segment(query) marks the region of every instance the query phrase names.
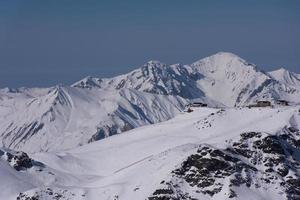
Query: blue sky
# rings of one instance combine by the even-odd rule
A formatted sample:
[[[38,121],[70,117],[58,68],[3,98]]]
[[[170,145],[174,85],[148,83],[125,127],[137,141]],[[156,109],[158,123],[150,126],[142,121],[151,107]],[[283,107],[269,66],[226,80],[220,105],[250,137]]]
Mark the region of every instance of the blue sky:
[[[267,71],[283,67],[300,74],[300,0],[245,0],[241,1],[233,0],[220,1],[214,0],[191,0],[187,1],[171,0],[108,1],[100,0],[96,1],[82,0],[53,0],[49,1],[31,0],[1,0],[0,5],[0,87],[37,86],[41,87],[55,85],[59,83],[70,84],[88,75],[100,77],[108,77],[124,73],[136,68],[149,60],[159,60],[168,64],[179,63],[189,64],[199,59],[221,51],[230,51],[257,65],[262,69]]]

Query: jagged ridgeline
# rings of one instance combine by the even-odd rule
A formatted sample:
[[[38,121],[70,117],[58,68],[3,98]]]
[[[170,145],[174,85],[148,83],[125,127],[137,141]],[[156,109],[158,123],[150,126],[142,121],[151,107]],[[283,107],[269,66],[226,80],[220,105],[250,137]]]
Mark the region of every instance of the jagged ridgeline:
[[[283,99],[293,103],[298,103],[300,98],[300,75],[282,69],[269,73],[261,71],[258,67],[233,54],[221,52],[188,65],[177,64],[167,65],[157,61],[150,61],[139,68],[126,74],[111,78],[98,78],[88,77],[75,83],[71,86],[57,86],[49,88],[24,88],[12,89],[6,88],[0,90],[0,133],[1,145],[8,148],[30,152],[52,151],[72,148],[100,140],[106,137],[124,132],[140,126],[152,124],[170,119],[183,110],[190,100],[195,99],[207,104],[211,107],[225,107],[244,106],[260,100],[268,100],[272,101]]]
[[[1,141],[0,158],[0,199],[36,200],[79,199],[104,199],[123,200],[139,199],[160,200],[209,199],[213,200],[226,199],[256,199],[295,200],[300,199],[299,161],[300,127],[299,107],[300,91],[300,75],[281,69],[271,72],[265,72],[234,54],[221,52],[188,65],[175,64],[167,65],[157,61],[151,61],[127,74],[111,78],[98,78],[88,77],[69,86],[57,86],[49,88],[24,88],[12,89],[6,88],[0,90],[0,137]],[[289,102],[289,106],[278,106],[265,108],[245,107],[259,101],[268,101],[272,104],[279,99]],[[193,101],[201,102],[209,108],[193,108],[192,112],[181,112]]]

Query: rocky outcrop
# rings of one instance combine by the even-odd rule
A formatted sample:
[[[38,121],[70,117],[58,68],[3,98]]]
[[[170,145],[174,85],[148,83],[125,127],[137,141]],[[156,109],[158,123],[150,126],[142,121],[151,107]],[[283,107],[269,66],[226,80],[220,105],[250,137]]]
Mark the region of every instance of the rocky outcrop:
[[[86,196],[83,192],[79,193],[77,192],[73,192],[66,189],[54,188],[46,188],[38,190],[22,193],[19,194],[16,199],[19,200],[45,200],[43,199],[52,200],[65,200],[80,199],[84,200]]]
[[[15,169],[15,170],[20,171],[26,170],[36,165],[41,167],[44,166],[42,163],[38,162],[35,161],[28,156],[29,155],[24,152],[20,151],[14,151],[6,149],[0,149],[0,159],[5,160],[9,165]]]
[[[238,188],[259,189],[263,191],[270,187],[274,188],[276,193],[284,199],[295,200],[300,198],[300,180],[299,171],[300,167],[299,163],[300,143],[300,134],[298,130],[294,128],[286,128],[277,135],[268,135],[267,133],[253,132],[242,133],[239,140],[235,141],[227,141],[228,147],[225,149],[218,149],[208,145],[201,145],[195,154],[191,155],[182,163],[180,167],[172,172],[171,178],[167,181],[162,181],[160,189],[159,187],[148,200],[172,200],[187,199],[192,200],[201,198],[214,199],[215,196],[220,194],[226,199],[233,199],[240,196]]]

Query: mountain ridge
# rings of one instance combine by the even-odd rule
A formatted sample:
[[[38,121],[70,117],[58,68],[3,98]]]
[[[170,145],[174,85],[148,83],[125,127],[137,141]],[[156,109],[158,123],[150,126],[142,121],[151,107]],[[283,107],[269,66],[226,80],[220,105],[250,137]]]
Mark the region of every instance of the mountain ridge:
[[[284,71],[280,73],[273,72],[267,73],[260,70],[254,65],[234,54],[226,52],[222,52],[199,60],[189,65],[178,64],[168,65],[158,61],[150,61],[138,68],[128,73],[111,78],[96,78],[89,76],[69,86],[60,85],[49,88],[36,88],[0,89],[0,138],[3,146],[18,150],[24,150],[28,152],[49,151],[71,148],[99,140],[109,136],[121,133],[137,127],[167,120],[184,110],[186,104],[192,101],[199,101],[207,104],[211,107],[227,107],[246,106],[260,100],[268,100],[274,102],[280,99],[286,100],[292,103],[300,103],[300,80],[298,86],[298,75]],[[40,141],[40,145],[34,145],[35,141]]]
[[[263,200],[298,200],[300,196],[300,89],[298,82],[300,75],[282,69],[271,72],[265,72],[234,54],[222,52],[187,65],[177,64],[169,65],[156,61],[150,61],[139,68],[117,77],[103,79],[88,77],[69,86],[58,85],[50,88],[36,88],[0,89],[0,199],[15,200],[93,200],[97,199],[118,200],[145,199],[150,200],[196,200],[200,199],[219,200],[223,199],[250,200],[256,199]],[[272,106],[263,108],[247,107],[258,100],[271,100]],[[186,107],[193,102],[208,103],[207,107]],[[290,101],[288,106],[276,104],[277,99]]]
[[[213,100],[221,104],[229,107],[249,104],[261,99],[271,100],[286,99],[292,101],[296,101],[300,95],[300,82],[296,84],[289,82],[280,81],[282,74],[276,77],[272,76],[272,72],[265,72],[259,69],[256,65],[252,64],[232,53],[226,52],[220,52],[211,56],[199,60],[189,65],[176,64],[172,65],[167,65],[159,61],[149,61],[141,67],[126,74],[117,76],[112,78],[108,78],[102,79],[89,77],[75,83],[71,86],[76,87],[90,88],[96,86],[102,88],[119,89],[125,87],[153,93],[172,95],[178,95],[185,98],[191,99],[203,97]],[[294,74],[294,77],[300,77],[300,75]]]
[[[299,152],[300,124],[299,105],[290,107],[242,109],[236,108],[219,109],[209,108],[197,108],[191,113],[183,113],[168,121],[138,128],[129,131],[100,141],[72,149],[63,151],[28,154],[13,151],[0,148],[0,174],[4,177],[0,181],[0,196],[9,199],[44,199],[55,200],[58,196],[62,199],[91,200],[98,199],[120,200],[139,199],[157,200],[162,199],[208,199],[213,200],[228,199],[243,199],[250,200],[254,199],[295,200],[299,198],[300,192],[299,185],[300,181],[299,172]],[[7,184],[17,186],[5,188]]]

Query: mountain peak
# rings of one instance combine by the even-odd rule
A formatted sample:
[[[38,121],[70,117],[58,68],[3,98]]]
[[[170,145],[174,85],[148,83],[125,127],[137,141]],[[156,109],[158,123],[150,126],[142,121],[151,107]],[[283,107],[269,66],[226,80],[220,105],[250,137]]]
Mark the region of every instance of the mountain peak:
[[[221,57],[219,56],[223,57],[238,58],[242,59],[239,57],[239,56],[233,53],[229,52],[225,52],[221,51],[222,52],[219,52],[215,54],[211,55],[213,56],[217,57],[215,56]]]
[[[273,77],[277,77],[281,76],[279,77],[290,76],[295,76],[296,74],[292,72],[291,72],[288,70],[282,67],[278,69],[270,72],[268,73]]]
[[[199,61],[206,60],[212,60],[224,63],[224,64],[229,62],[236,61],[243,63],[247,63],[246,61],[239,56],[233,53],[229,52],[219,52],[217,53],[202,59]]]
[[[280,71],[288,71],[288,70],[282,67],[281,67],[277,70]]]
[[[72,87],[87,88],[91,88],[95,87],[97,88],[101,88],[101,85],[102,79],[98,78],[95,78],[91,76],[88,76],[79,81],[73,84]]]
[[[161,61],[155,60],[149,60],[146,64],[152,65],[156,65],[163,64]]]
[[[277,70],[276,70],[269,72],[269,75],[274,79],[284,84],[292,86],[298,85],[296,86],[300,85],[300,75],[289,71],[286,69],[282,67]]]
[[[201,73],[205,75],[205,74],[209,74],[217,72],[222,73],[222,74],[227,71],[237,72],[250,71],[248,70],[254,71],[258,71],[255,65],[249,63],[240,57],[235,54],[228,52],[219,52],[215,54],[197,61],[191,65],[191,66],[195,68]]]
[[[290,72],[288,70],[283,67],[281,67],[275,70],[270,72],[271,73],[283,73]]]
[[[143,67],[160,68],[164,67],[167,65],[157,60],[151,60],[149,61],[146,63],[145,63]]]

